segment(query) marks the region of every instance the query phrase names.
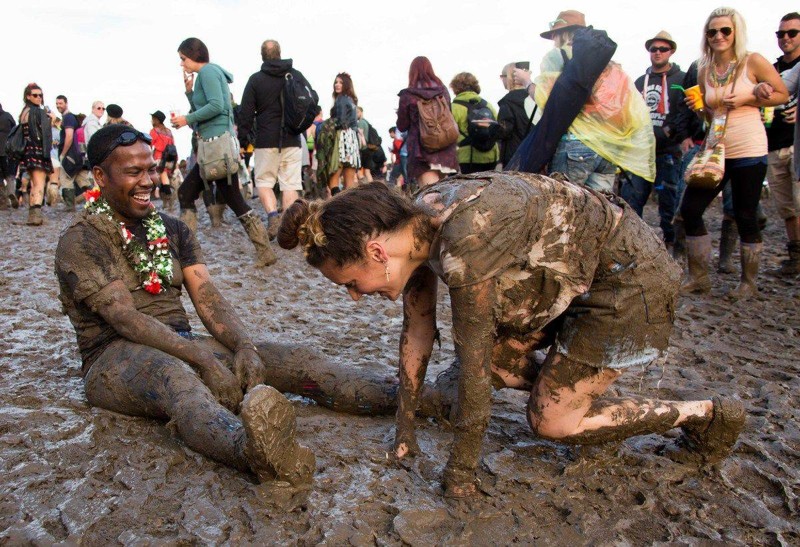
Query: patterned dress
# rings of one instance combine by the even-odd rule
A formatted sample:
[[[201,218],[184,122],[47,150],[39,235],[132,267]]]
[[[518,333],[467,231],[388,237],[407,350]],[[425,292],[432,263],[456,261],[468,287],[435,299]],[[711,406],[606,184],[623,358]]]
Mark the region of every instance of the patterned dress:
[[[50,157],[49,150],[46,155],[40,142],[37,143],[35,139],[31,138],[28,122],[22,124],[22,129],[26,144],[23,156],[23,164],[29,172],[36,169],[45,171],[48,173],[53,173],[53,167]]]

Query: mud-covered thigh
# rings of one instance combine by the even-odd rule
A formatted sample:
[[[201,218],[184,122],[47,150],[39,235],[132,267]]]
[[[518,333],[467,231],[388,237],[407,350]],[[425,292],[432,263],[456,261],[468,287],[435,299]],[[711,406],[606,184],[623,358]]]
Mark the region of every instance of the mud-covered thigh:
[[[90,405],[129,415],[167,419],[174,404],[182,397],[214,398],[211,393],[194,370],[184,362],[155,348],[120,339],[110,344],[91,366],[84,379],[86,395]]]
[[[674,319],[677,285],[663,282],[630,282],[621,284],[595,283],[589,292],[576,298],[559,319],[560,325],[555,341],[557,351],[573,361],[597,368],[622,369],[633,366],[644,366],[661,356],[667,349]]]

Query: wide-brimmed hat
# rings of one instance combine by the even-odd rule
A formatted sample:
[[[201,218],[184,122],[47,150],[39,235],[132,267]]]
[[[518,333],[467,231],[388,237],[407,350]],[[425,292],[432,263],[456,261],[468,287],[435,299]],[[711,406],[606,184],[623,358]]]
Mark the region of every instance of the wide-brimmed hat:
[[[677,49],[677,45],[672,39],[671,35],[665,30],[661,30],[660,32],[650,39],[645,42],[645,49],[649,50],[651,44],[655,41],[662,41],[668,43],[671,47],[674,52]]]
[[[159,120],[159,122],[163,124],[165,122],[166,118],[165,114],[162,111],[158,110],[151,114],[151,116]]]
[[[586,27],[585,17],[583,13],[575,10],[567,10],[559,13],[555,21],[549,22],[550,30],[544,32],[540,34],[541,37],[547,39],[551,39],[556,32],[578,28]]]

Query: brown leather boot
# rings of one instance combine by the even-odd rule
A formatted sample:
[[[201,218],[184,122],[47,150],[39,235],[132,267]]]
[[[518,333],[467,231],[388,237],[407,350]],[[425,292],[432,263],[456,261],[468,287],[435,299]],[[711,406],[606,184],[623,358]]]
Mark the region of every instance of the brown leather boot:
[[[706,235],[693,237],[688,235],[686,238],[686,244],[688,268],[688,274],[687,278],[682,285],[680,291],[681,294],[693,294],[691,293],[704,294],[710,292],[711,286],[709,275],[709,268],[712,250],[711,243],[711,236],[707,234]]]
[[[743,241],[740,245],[741,276],[739,285],[734,289],[728,293],[728,296],[736,300],[745,300],[758,294],[757,279],[759,269],[760,257],[763,245],[762,243],[744,243]]]
[[[182,209],[180,213],[180,220],[184,222],[191,231],[196,234],[197,232],[197,213],[195,209]]]
[[[244,214],[239,219],[247,234],[256,249],[256,267],[266,267],[274,264],[277,260],[277,256],[270,245],[267,231],[260,217],[251,210]]]
[[[734,273],[735,269],[732,257],[736,244],[739,239],[736,222],[732,219],[724,218],[722,222],[719,247],[719,258],[717,271],[720,273]]]

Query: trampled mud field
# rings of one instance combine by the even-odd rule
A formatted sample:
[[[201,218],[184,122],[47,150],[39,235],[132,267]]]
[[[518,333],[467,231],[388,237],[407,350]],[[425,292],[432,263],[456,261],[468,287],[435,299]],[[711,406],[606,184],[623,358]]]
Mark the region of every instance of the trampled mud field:
[[[164,424],[89,408],[84,395],[74,333],[59,304],[53,268],[54,248],[67,216],[58,210],[45,210],[46,226],[37,229],[20,225],[28,211],[1,212],[0,287],[0,543],[7,544],[303,544],[357,545],[500,544],[585,544],[716,543],[751,545],[800,545],[800,282],[761,274],[759,299],[732,305],[721,294],[736,283],[736,275],[715,274],[712,296],[681,299],[668,359],[643,371],[629,371],[614,389],[620,395],[636,393],[663,398],[708,397],[717,393],[741,397],[749,411],[746,427],[733,455],[716,467],[700,470],[680,465],[656,454],[665,441],[659,436],[645,436],[599,450],[581,450],[536,439],[525,421],[526,393],[507,390],[496,392],[492,418],[483,449],[480,496],[466,503],[444,500],[439,482],[452,438],[445,424],[419,419],[418,434],[424,454],[400,467],[386,459],[394,434],[393,417],[357,417],[334,412],[295,396],[300,440],[317,454],[317,474],[307,500],[289,509],[278,507],[252,477],[210,461],[185,448]],[[260,340],[286,341],[309,347],[347,368],[382,378],[395,376],[402,305],[371,297],[353,303],[344,292],[307,267],[300,252],[279,250],[280,262],[265,271],[252,267],[251,246],[229,211],[223,228],[212,230],[203,214],[199,237],[216,283]],[[447,296],[442,295],[438,314],[443,346],[435,350],[428,376],[429,380],[453,359]],[[776,266],[784,252],[783,225],[773,217],[767,232],[762,272]],[[706,214],[716,234],[719,224],[717,208]],[[655,212],[648,208],[649,222],[656,224]],[[200,322],[193,316],[193,328],[202,333]]]

